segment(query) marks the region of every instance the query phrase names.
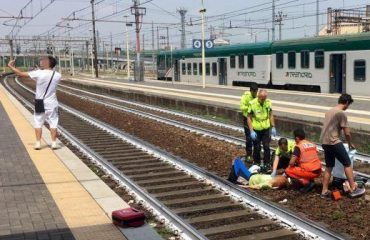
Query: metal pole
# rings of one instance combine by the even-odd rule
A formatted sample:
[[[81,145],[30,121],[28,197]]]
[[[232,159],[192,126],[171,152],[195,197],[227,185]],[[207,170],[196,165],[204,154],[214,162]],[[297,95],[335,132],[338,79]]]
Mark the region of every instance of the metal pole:
[[[319,26],[319,0],[316,0],[316,36],[319,36],[320,27]]]
[[[154,51],[155,45],[155,41],[154,37],[155,39],[154,28],[154,24],[152,21],[152,69],[153,75],[154,77],[155,67],[155,55]]]
[[[127,77],[130,82],[131,75],[130,77],[130,61],[129,44],[129,34],[127,26],[128,22],[127,24],[127,17],[129,16],[125,16],[126,18],[125,30],[126,32],[126,53],[127,69]]]
[[[160,48],[159,35],[159,28],[157,25],[157,50],[161,49]]]
[[[13,44],[13,40],[11,39],[9,40],[10,52],[10,59],[13,60],[14,54]]]
[[[206,9],[204,7],[204,0],[202,0],[202,9],[200,10],[202,22],[202,78],[203,88],[207,87],[206,86],[206,75],[205,70],[206,72],[205,63],[205,25],[205,16]]]
[[[272,0],[272,42],[275,41],[275,0]]]
[[[93,51],[94,59],[92,64],[93,64],[95,72],[95,78],[98,78],[99,76],[97,62],[98,64],[97,53],[97,43],[96,34],[95,17],[94,5],[95,0],[91,0],[92,15],[93,31]]]
[[[145,36],[146,35],[142,34],[142,51],[145,52]]]
[[[173,65],[173,49],[171,44],[170,48],[171,56],[170,55],[171,68],[175,67]],[[172,84],[174,84],[174,70],[171,72],[173,72],[172,77]]]
[[[74,61],[74,52],[72,47],[71,50],[71,64],[72,76],[75,76]]]
[[[113,68],[113,40],[112,33],[110,33],[111,41],[111,54],[110,52],[111,63],[110,66],[112,70]]]
[[[139,0],[134,0],[134,10],[136,29],[136,52],[135,71],[135,81],[142,81],[143,79],[141,69],[141,61],[140,54],[141,50],[140,45],[140,17],[141,15],[138,8],[139,2]]]
[[[178,9],[178,13],[180,14],[181,18],[181,47],[182,49],[186,48],[186,39],[185,22],[185,16],[187,12],[187,10],[183,8],[179,8],[181,9]]]
[[[89,64],[90,66],[89,61],[89,43],[90,42],[86,41],[86,63],[87,71],[89,71]]]
[[[170,46],[169,41],[169,27],[166,27],[167,37],[166,36],[167,40],[167,50],[169,46]]]
[[[91,64],[93,67],[94,63],[94,57],[92,51],[91,52]],[[92,77],[94,77],[94,67],[91,68],[92,73]]]

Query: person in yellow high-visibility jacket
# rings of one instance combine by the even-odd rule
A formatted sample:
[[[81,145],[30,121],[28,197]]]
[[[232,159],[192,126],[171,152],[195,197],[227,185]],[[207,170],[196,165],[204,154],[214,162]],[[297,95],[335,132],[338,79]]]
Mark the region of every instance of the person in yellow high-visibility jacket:
[[[240,110],[242,111],[243,117],[243,124],[246,140],[246,159],[250,160],[252,156],[252,149],[253,143],[250,137],[250,130],[249,130],[247,118],[248,118],[248,113],[249,103],[257,97],[258,87],[259,86],[255,83],[250,84],[250,91],[247,91],[242,95],[240,103]]]
[[[271,136],[276,136],[276,131],[274,117],[272,111],[272,106],[271,102],[267,97],[267,90],[260,90],[256,99],[252,100],[249,105],[248,112],[248,125],[251,133],[250,135],[253,142],[253,159],[255,164],[268,165],[270,165],[270,148]],[[262,142],[264,153],[264,160],[262,164],[261,163],[261,155],[260,157],[261,149],[261,144]],[[271,135],[270,134],[270,128],[271,130]]]

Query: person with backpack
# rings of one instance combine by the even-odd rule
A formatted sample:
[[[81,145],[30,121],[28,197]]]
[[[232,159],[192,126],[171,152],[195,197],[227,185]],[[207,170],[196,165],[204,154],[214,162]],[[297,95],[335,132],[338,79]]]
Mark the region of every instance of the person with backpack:
[[[34,147],[35,150],[40,150],[41,148],[42,127],[46,120],[49,124],[52,141],[51,146],[52,149],[57,149],[58,147],[56,142],[57,134],[57,128],[59,120],[58,107],[58,102],[56,94],[57,87],[61,79],[61,74],[55,71],[54,69],[57,63],[56,59],[52,56],[45,56],[40,59],[40,69],[28,72],[24,72],[16,67],[15,59],[9,62],[8,66],[17,76],[22,77],[28,77],[36,82],[35,104],[34,121],[34,126],[35,130],[36,140]]]

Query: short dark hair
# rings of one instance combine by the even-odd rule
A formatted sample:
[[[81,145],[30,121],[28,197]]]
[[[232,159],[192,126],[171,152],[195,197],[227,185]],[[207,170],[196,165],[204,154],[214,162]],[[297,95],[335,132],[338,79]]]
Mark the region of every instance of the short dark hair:
[[[293,134],[295,138],[299,138],[301,140],[305,139],[306,135],[305,137],[305,133],[303,129],[304,128],[298,128],[294,130]]]
[[[278,140],[278,144],[279,146],[283,145],[287,145],[288,144],[288,140],[285,138],[281,138]]]
[[[348,104],[348,105],[352,104],[354,100],[353,100],[351,95],[347,94],[343,94],[339,97],[338,102],[338,104]]]
[[[48,55],[44,57],[41,58],[44,59],[48,59],[49,63],[49,67],[51,68],[53,68],[57,65],[57,61],[56,58],[52,57],[54,56]]]
[[[258,85],[255,83],[251,83],[250,87],[250,91],[253,92],[259,91],[258,90]]]

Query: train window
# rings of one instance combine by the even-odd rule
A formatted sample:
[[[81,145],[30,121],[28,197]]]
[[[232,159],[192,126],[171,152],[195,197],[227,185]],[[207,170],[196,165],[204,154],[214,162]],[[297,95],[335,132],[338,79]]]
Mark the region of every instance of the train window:
[[[354,79],[355,81],[359,81],[364,82],[366,79],[366,61],[364,60],[355,60],[354,63]]]
[[[324,51],[315,51],[315,68],[324,68]]]
[[[182,63],[182,75],[186,75],[186,64],[184,63]]]
[[[206,63],[206,75],[209,76],[210,74],[210,63]]]
[[[277,52],[276,55],[276,68],[280,68],[280,69],[284,67],[284,53],[282,52]]]
[[[238,58],[238,63],[239,69],[244,69],[244,55],[239,55]]]
[[[189,75],[193,74],[191,72],[191,63],[187,63],[187,74]]]
[[[212,74],[213,76],[217,76],[217,64],[218,63],[214,62],[212,64]]]
[[[199,63],[199,75],[202,75],[203,72],[202,63]]]
[[[288,52],[288,68],[294,68],[292,69],[296,68],[296,52],[294,51],[290,52]]]
[[[236,57],[234,56],[230,56],[230,68],[235,68],[236,66]]]
[[[310,54],[309,56],[310,52],[306,50],[305,51],[301,51],[301,68],[309,68]]]
[[[254,55],[252,54],[248,54],[247,57],[248,55],[247,59],[248,57],[248,67],[249,69],[254,68]]]
[[[193,75],[197,75],[198,73],[197,68],[198,70],[197,66],[198,68],[198,64],[197,63],[193,63]]]

